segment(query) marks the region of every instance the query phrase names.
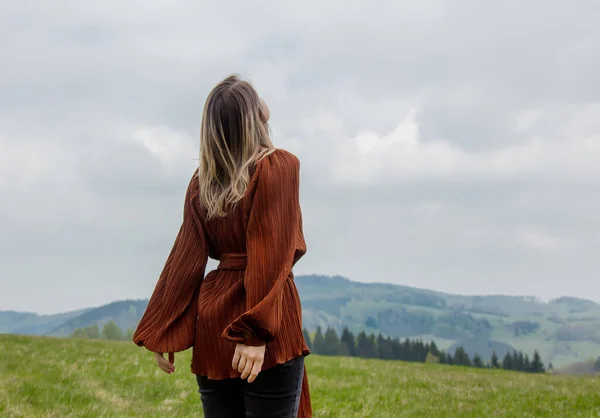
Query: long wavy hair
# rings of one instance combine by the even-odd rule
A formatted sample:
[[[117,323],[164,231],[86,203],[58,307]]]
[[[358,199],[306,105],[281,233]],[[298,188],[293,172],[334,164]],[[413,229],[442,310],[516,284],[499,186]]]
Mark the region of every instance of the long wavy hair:
[[[229,210],[243,198],[251,176],[250,171],[252,166],[263,157],[273,152],[275,148],[270,138],[267,118],[262,109],[260,98],[250,82],[241,79],[236,75],[230,75],[214,87],[208,96],[203,111],[200,136],[200,152],[198,177],[199,181],[199,197],[201,206],[206,210],[207,219],[226,216]]]

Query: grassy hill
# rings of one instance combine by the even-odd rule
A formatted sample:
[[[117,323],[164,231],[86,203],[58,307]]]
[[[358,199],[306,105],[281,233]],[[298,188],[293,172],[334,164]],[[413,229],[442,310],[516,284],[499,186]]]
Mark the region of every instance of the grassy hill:
[[[579,378],[444,366],[336,357],[321,357],[310,355],[307,360],[313,397],[315,417],[479,417],[493,416],[498,417],[534,416],[539,417],[600,417],[600,378],[586,377]],[[185,417],[200,416],[201,407],[193,375],[189,372],[190,351],[176,355],[176,373],[169,376],[157,370],[150,353],[131,343],[6,335],[0,335],[0,417],[100,417],[104,416]]]
[[[334,327],[339,331],[346,325],[352,332],[382,333],[387,336],[416,338],[435,341],[439,348],[452,350],[460,344],[472,357],[475,352],[486,358],[493,349],[499,354],[515,349],[531,355],[537,348],[546,366],[551,361],[556,368],[598,357],[600,353],[600,305],[592,301],[569,297],[563,297],[547,303],[532,297],[495,295],[481,296],[456,295],[390,284],[354,282],[342,277],[313,276],[297,276],[296,280],[303,306],[303,323],[312,332],[319,326],[323,328]],[[147,304],[147,300],[115,302],[96,308],[49,317],[26,313],[0,312],[0,331],[5,333],[68,336],[77,328],[95,324],[101,326],[113,319],[122,330],[135,327]]]

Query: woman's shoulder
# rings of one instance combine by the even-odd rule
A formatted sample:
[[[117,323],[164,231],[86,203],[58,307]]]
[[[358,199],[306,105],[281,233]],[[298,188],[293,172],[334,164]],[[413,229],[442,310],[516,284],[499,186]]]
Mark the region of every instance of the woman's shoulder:
[[[275,193],[274,190],[294,188],[294,185],[299,183],[300,171],[300,163],[298,158],[292,153],[286,150],[280,149],[276,149],[261,160],[257,169],[257,174],[254,184],[264,191],[266,190]]]
[[[300,164],[299,158],[291,152],[281,148],[277,148],[272,152],[267,155],[263,160],[267,162],[270,169],[273,170],[295,171],[299,168]]]
[[[196,168],[193,173],[189,181],[187,189],[186,196],[187,198],[196,199],[199,195],[199,170],[200,169]]]

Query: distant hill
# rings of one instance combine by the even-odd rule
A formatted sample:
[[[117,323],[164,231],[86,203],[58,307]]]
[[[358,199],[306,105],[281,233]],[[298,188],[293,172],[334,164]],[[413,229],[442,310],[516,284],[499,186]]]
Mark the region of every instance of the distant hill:
[[[37,335],[44,335],[54,328],[59,326],[86,313],[95,308],[88,308],[60,314],[52,315],[39,315],[34,313],[30,313],[10,311],[0,311],[0,333],[24,334]]]
[[[309,275],[296,277],[296,282],[302,300],[304,326],[312,331],[321,328],[333,327],[339,331],[345,326],[354,332],[381,333],[387,336],[418,338],[435,341],[441,349],[452,349],[461,344],[471,356],[476,352],[485,358],[495,349],[499,356],[507,350],[520,350],[531,355],[536,348],[546,364],[551,361],[558,367],[600,355],[600,305],[592,301],[564,296],[547,303],[533,297],[496,295],[480,296],[457,295],[385,283],[360,283],[341,277]],[[125,300],[94,308],[48,316],[16,312],[0,312],[0,332],[8,333],[63,336],[71,334],[75,329],[95,324],[100,326],[112,319],[124,330],[135,327],[147,304],[147,300]]]
[[[568,308],[570,313],[587,312],[585,311],[594,310],[600,308],[600,306],[598,303],[588,300],[579,298],[569,297],[563,297],[552,300],[549,305],[562,305]]]
[[[571,364],[567,366],[554,371],[553,373],[560,375],[583,376],[600,376],[600,356],[597,360],[591,359]]]
[[[136,327],[148,303],[148,300],[141,300],[137,301],[128,300],[115,302],[93,309],[87,311],[78,316],[74,317],[55,327],[48,330],[44,335],[63,336],[68,336],[72,334],[75,329],[97,324],[100,328],[106,323],[112,320],[123,330]]]

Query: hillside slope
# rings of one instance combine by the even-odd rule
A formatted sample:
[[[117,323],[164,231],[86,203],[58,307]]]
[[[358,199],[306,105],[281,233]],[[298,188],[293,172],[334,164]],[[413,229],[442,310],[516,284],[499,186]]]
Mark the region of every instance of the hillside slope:
[[[330,358],[311,355],[307,360],[315,417],[450,417],[467,416],[488,417],[540,416],[565,417],[594,417],[600,410],[600,396],[597,389],[600,382],[599,378],[573,378],[446,366],[334,357]],[[130,343],[5,335],[0,336],[0,417],[85,416],[200,417],[200,402],[193,375],[189,371],[190,351],[176,355],[176,373],[167,376],[157,369],[149,352]]]
[[[394,337],[434,340],[439,348],[446,349],[462,344],[471,356],[477,352],[484,357],[488,356],[489,348],[498,349],[498,354],[515,349],[531,354],[538,349],[545,363],[552,362],[556,367],[600,356],[600,305],[592,301],[567,297],[544,303],[531,297],[505,296],[461,296],[391,284],[354,282],[342,277],[298,276],[296,281],[302,301],[304,326],[313,332],[318,327],[335,327],[338,331],[345,326],[354,332],[381,333]],[[96,308],[50,317],[10,312],[0,312],[0,330],[4,332],[62,336],[69,335],[77,328],[95,324],[100,326],[112,319],[124,330],[135,327],[147,304],[147,300],[116,302]]]
[[[0,311],[0,333],[44,335],[54,328],[59,327],[65,323],[82,315],[95,308],[89,308],[53,315],[39,315],[35,313],[8,311]]]

